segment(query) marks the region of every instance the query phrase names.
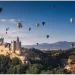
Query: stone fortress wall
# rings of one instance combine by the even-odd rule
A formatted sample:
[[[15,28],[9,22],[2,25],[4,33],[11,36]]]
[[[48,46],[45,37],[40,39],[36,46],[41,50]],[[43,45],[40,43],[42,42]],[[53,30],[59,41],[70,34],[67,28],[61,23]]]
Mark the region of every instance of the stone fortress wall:
[[[21,46],[21,42],[19,42],[19,37],[17,37],[17,41],[11,41],[11,43],[4,43],[4,38],[1,38],[0,41],[0,55],[6,55],[4,56],[9,55],[11,59],[15,57],[19,58],[22,62],[24,64],[27,62],[25,58],[26,57],[22,55]]]

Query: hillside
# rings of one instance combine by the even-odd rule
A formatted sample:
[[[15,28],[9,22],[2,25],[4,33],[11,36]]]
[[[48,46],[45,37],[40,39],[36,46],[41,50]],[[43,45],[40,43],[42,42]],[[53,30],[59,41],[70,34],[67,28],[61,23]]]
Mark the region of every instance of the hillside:
[[[30,48],[32,49],[28,49],[26,50],[25,48],[25,52],[26,52],[28,56],[27,56],[29,60],[31,63],[32,64],[41,64],[43,67],[42,71],[41,69],[42,74],[65,74],[67,73],[72,74],[70,73],[74,74],[75,74],[75,68],[74,70],[75,66],[71,66],[71,65],[75,65],[75,48],[66,50],[54,50],[46,51],[44,52],[34,48]],[[72,69],[69,69],[65,66],[68,66],[70,68]]]
[[[22,48],[23,52],[25,52],[25,57],[28,58],[26,59],[30,61],[30,64],[22,64],[22,62],[17,58],[10,59],[9,56],[6,56],[0,55],[0,74],[75,74],[75,48],[70,49],[66,50],[53,50],[45,51],[45,52],[34,48],[28,49],[26,49]]]
[[[34,48],[32,47],[39,49],[68,49],[72,47],[70,45],[72,42],[62,41],[59,42],[53,43],[52,44],[44,43],[37,45],[39,46],[35,45],[23,45],[23,47],[28,48]],[[74,43],[75,45],[75,42],[72,43]]]

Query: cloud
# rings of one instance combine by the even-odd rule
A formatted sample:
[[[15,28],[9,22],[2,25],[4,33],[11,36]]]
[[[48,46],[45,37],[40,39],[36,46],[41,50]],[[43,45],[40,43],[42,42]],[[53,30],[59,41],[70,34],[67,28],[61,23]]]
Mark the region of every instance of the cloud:
[[[28,34],[29,32],[30,31],[20,30],[8,30],[8,34],[18,34],[16,33],[21,34]]]
[[[15,23],[22,22],[20,20],[12,19],[0,19],[0,22],[4,22],[11,23]]]
[[[22,35],[24,37],[29,37],[33,38],[31,37],[36,38],[46,38],[46,35],[48,34],[37,33],[28,31],[22,30],[24,29],[20,30],[16,29],[17,30],[13,29],[15,30],[10,29],[12,30],[9,29],[7,32],[7,35],[6,32],[7,31],[3,31],[3,29],[1,33],[0,31],[0,36],[4,35],[3,36],[9,35],[10,36],[21,36],[22,39]]]
[[[46,35],[47,34],[38,33],[32,32],[27,30],[27,31],[23,29],[10,29],[9,28],[8,33],[7,35],[5,30],[5,32],[3,32],[3,29],[0,33],[1,38],[3,36],[6,42],[10,42],[9,41],[11,42],[11,40],[16,40],[17,38],[18,35],[20,39],[23,44],[34,44],[38,42],[39,43],[43,41],[44,42],[46,38],[47,40]]]

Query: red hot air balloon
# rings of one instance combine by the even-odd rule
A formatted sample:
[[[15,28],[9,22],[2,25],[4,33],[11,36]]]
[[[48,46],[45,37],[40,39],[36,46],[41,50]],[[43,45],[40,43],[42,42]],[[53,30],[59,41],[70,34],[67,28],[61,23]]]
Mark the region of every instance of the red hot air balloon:
[[[22,24],[20,23],[19,23],[16,25],[20,28],[22,28]]]
[[[74,43],[72,43],[71,45],[72,49],[74,47]]]
[[[29,32],[31,29],[32,28],[29,28]]]

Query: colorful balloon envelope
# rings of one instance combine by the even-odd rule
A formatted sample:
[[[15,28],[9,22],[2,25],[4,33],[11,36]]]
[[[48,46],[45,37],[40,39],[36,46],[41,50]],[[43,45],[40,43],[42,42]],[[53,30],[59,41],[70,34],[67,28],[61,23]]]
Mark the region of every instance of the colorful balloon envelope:
[[[36,26],[39,27],[39,23],[37,23]]]
[[[22,24],[20,23],[19,23],[16,25],[20,28],[22,28]]]
[[[71,46],[72,48],[74,45],[74,43],[72,43]]]
[[[74,46],[73,42],[71,45],[72,46]]]
[[[73,17],[72,19],[71,17],[70,22],[73,23],[74,21]]]

